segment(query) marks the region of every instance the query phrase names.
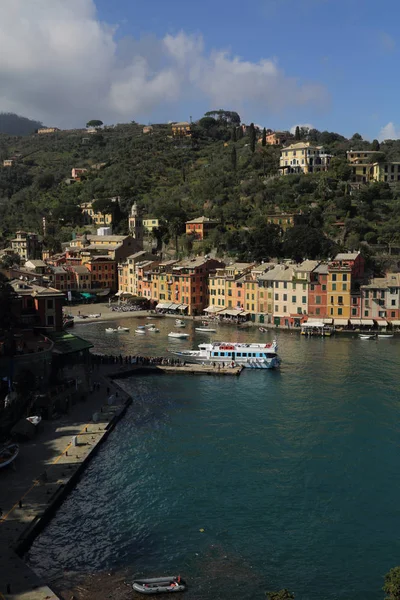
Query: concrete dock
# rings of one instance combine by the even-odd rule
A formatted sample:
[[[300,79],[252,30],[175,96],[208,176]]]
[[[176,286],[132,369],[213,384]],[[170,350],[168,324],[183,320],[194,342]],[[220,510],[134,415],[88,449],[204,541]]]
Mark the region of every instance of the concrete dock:
[[[0,472],[0,507],[2,514],[0,521],[0,600],[58,600],[57,596],[25,563],[21,558],[38,534],[48,522],[64,498],[76,483],[87,462],[118,421],[122,417],[132,400],[116,383],[103,379],[101,389],[93,392],[85,402],[75,405],[70,413],[55,421],[42,422],[43,428],[34,439],[20,445],[20,453],[16,460],[14,469],[10,467]],[[107,401],[107,386],[113,395],[118,390],[118,397],[111,406]],[[100,382],[103,374],[101,370],[93,377]],[[96,419],[91,418],[96,412]]]
[[[174,374],[197,375],[214,375],[239,376],[243,370],[242,366],[218,368],[218,366],[193,364],[181,365],[160,365],[156,364],[144,365],[123,365],[110,365],[108,375],[110,379],[123,378],[148,373],[157,374]]]

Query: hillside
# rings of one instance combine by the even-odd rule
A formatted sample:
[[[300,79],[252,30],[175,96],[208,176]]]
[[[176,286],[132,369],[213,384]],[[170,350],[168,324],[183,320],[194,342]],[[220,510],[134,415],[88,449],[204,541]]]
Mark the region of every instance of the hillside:
[[[264,259],[277,255],[298,256],[322,256],[333,252],[335,243],[342,248],[356,248],[363,242],[397,243],[400,208],[398,187],[375,183],[351,194],[348,182],[350,172],[344,155],[348,149],[376,149],[356,135],[350,141],[337,134],[313,130],[307,134],[309,139],[321,143],[336,156],[329,171],[322,174],[277,176],[280,148],[256,144],[254,153],[249,135],[241,137],[237,128],[233,134],[232,124],[203,120],[194,127],[193,139],[171,139],[169,126],[155,126],[152,134],[142,134],[142,127],[134,123],[107,128],[89,136],[84,130],[58,132],[53,134],[22,137],[0,136],[0,159],[18,157],[13,167],[0,167],[0,233],[4,245],[17,228],[41,232],[42,217],[46,216],[49,236],[59,241],[70,239],[72,231],[81,225],[79,203],[93,199],[121,196],[120,222],[115,231],[127,232],[127,217],[131,204],[136,201],[145,214],[160,218],[163,222],[157,234],[164,242],[175,240],[180,252],[190,252],[193,244],[184,234],[184,221],[202,214],[219,219],[222,225],[196,251],[209,252],[212,248],[244,258]],[[266,216],[278,211],[303,212],[307,217],[308,226],[299,226],[282,237],[279,227],[267,225]],[[400,160],[400,141],[390,141],[380,145],[380,151],[390,160]],[[85,179],[72,185],[65,184],[73,167],[89,168]],[[106,163],[100,170],[91,168],[98,163]]]
[[[0,134],[4,134],[16,136],[22,136],[29,135],[35,132],[38,128],[42,127],[42,123],[38,121],[32,120],[25,117],[20,116],[14,113],[0,113]]]

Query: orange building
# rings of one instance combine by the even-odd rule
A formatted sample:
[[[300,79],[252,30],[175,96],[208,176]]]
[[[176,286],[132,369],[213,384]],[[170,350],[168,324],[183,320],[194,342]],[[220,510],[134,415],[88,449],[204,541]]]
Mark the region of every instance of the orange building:
[[[172,124],[172,133],[174,137],[190,137],[191,135],[191,127],[190,123],[186,122],[178,122]]]
[[[92,256],[85,264],[91,274],[91,284],[92,288],[104,288],[109,289],[112,291],[117,291],[118,286],[117,271],[117,262],[106,256]]]
[[[186,222],[186,235],[193,235],[195,240],[203,240],[209,233],[212,230],[219,224],[219,221],[210,219],[210,218],[203,216]]]
[[[152,299],[158,292],[158,304],[156,308],[163,310],[174,310],[182,312],[184,311],[191,316],[201,314],[208,303],[209,294],[208,285],[208,280],[210,273],[215,271],[218,267],[223,267],[224,263],[214,259],[208,259],[204,257],[198,257],[191,259],[181,261],[165,268],[163,272],[152,273]],[[163,268],[162,264],[158,267]]]

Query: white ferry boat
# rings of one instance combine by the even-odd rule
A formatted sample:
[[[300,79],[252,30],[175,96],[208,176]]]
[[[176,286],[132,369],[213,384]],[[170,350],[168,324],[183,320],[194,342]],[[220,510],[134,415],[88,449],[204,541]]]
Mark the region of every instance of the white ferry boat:
[[[280,367],[281,360],[277,354],[278,345],[275,339],[273,342],[268,344],[252,343],[248,344],[242,343],[221,342],[205,343],[198,345],[199,350],[186,350],[173,353],[179,356],[187,362],[209,365],[212,364],[233,363],[248,368],[270,369]]]

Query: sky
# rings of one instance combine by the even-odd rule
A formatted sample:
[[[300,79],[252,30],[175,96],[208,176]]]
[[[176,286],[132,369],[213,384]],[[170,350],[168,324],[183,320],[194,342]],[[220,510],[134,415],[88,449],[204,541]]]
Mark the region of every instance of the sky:
[[[383,3],[369,0],[13,0],[2,5],[0,24],[0,111],[14,112],[60,128],[83,127],[89,119],[99,119],[108,124],[135,121],[145,124],[201,118],[206,111],[220,108],[237,111],[245,123],[253,122],[271,129],[290,129],[298,124],[341,133],[348,137],[357,132],[367,139],[400,138],[400,116],[398,112],[400,48],[399,28],[400,4],[397,0],[387,0]]]

